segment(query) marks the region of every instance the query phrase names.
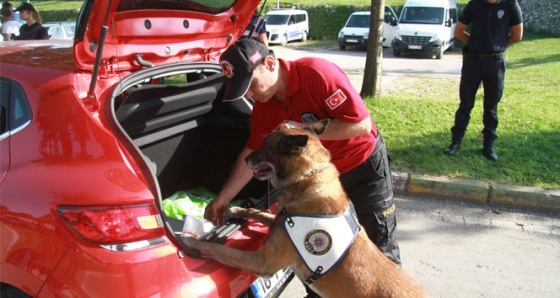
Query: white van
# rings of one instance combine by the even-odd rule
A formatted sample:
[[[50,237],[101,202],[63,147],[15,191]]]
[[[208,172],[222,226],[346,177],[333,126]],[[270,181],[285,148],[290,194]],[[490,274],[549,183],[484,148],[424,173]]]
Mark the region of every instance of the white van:
[[[401,12],[398,27],[392,45],[394,56],[399,56],[403,53],[419,53],[435,55],[436,59],[441,59],[445,50],[454,48],[454,31],[458,18],[457,6],[455,0],[408,0],[405,4]]]
[[[359,11],[351,14],[347,20],[343,28],[339,31],[338,38],[338,42],[340,50],[345,50],[347,46],[357,46],[366,47],[368,40],[370,21],[370,11]],[[395,34],[398,21],[397,15],[391,7],[386,5],[385,10],[383,28],[383,47],[390,47]]]
[[[307,11],[294,9],[280,9],[267,12],[264,17],[266,24],[266,28],[269,44],[280,44],[284,46],[290,41],[297,40],[306,41],[309,33],[309,24]]]

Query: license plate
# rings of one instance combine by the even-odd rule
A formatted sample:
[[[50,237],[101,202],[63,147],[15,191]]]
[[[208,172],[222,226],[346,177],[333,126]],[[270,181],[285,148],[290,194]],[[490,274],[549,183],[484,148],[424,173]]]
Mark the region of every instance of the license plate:
[[[409,45],[408,47],[409,49],[420,50],[422,49],[422,46],[420,45]]]
[[[251,288],[255,298],[273,297],[278,290],[285,284],[292,273],[292,270],[289,268],[280,270],[271,277],[272,278],[267,279],[263,278],[258,278],[251,286]]]
[[[358,43],[358,40],[356,39],[347,39],[346,42],[349,43]]]

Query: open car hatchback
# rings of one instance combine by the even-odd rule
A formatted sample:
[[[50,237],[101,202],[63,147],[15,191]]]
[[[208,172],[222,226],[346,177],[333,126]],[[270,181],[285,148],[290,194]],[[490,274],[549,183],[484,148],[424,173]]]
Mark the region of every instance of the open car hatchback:
[[[207,259],[190,258],[181,241],[185,216],[165,209],[164,205],[181,193],[201,193],[210,198],[220,190],[248,136],[252,102],[244,98],[227,102],[221,101],[226,79],[217,62],[219,55],[243,33],[260,0],[243,1],[86,0],[79,14],[73,40],[12,41],[0,43],[0,75],[1,89],[0,124],[0,297],[269,297],[278,295],[293,276],[290,270],[281,270],[272,280],[262,280],[250,273]],[[208,240],[245,250],[256,250],[264,240],[268,228],[252,221],[229,221],[204,237]],[[236,204],[264,209],[267,185],[253,179],[235,198]]]

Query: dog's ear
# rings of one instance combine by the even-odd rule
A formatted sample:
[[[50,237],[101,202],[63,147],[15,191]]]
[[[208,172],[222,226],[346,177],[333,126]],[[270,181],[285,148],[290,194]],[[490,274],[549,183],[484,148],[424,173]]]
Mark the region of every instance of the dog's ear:
[[[324,119],[317,122],[315,122],[305,127],[304,129],[308,130],[318,135],[322,134],[326,129],[330,122],[330,119]]]
[[[299,152],[307,143],[309,137],[306,135],[284,135],[282,139],[279,141],[278,146],[280,153],[284,154],[288,154],[294,152],[294,151]]]

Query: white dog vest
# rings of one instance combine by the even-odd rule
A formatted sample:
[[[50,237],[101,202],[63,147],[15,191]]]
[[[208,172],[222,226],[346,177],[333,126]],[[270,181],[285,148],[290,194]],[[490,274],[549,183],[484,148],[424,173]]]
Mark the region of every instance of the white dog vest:
[[[360,228],[355,211],[351,202],[348,207],[343,213],[335,215],[316,215],[288,214],[284,209],[281,214],[284,218],[284,228],[296,250],[304,261],[309,270],[314,273],[304,282],[309,284],[313,283],[317,278],[329,271],[342,260],[356,236]]]

